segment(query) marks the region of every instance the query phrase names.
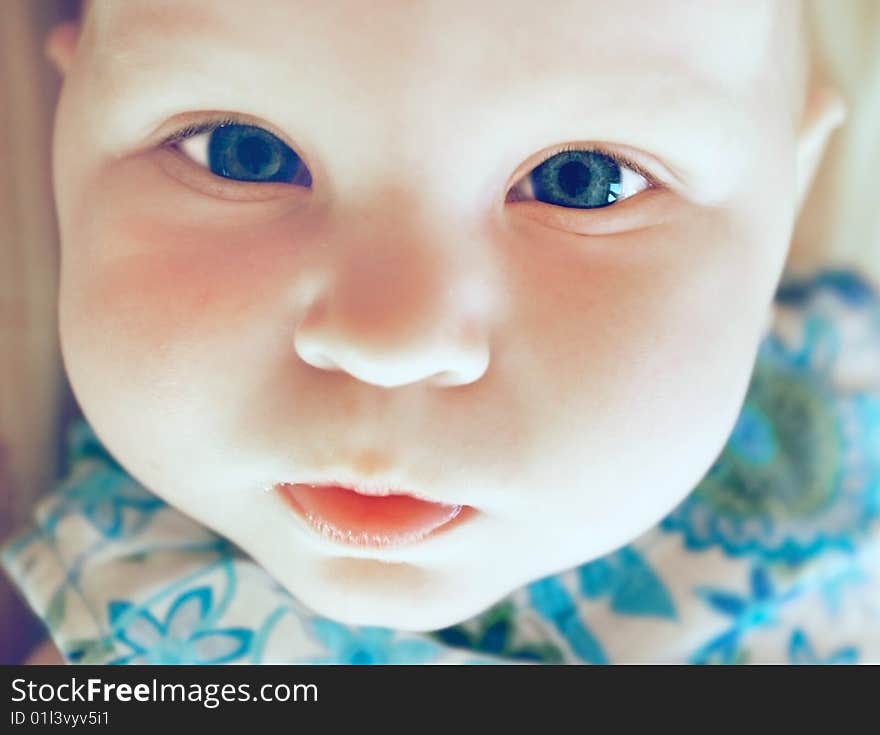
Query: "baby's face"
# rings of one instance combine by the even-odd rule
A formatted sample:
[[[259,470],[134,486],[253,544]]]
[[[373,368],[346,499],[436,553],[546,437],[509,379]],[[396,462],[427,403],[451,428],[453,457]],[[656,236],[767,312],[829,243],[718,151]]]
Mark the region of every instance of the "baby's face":
[[[416,629],[440,628],[476,613],[521,584],[608,553],[652,526],[691,490],[718,455],[737,417],[785,255],[795,214],[795,143],[802,96],[792,67],[795,9],[770,2],[515,2],[217,2],[135,0],[94,6],[62,95],[56,129],[56,186],[63,245],[60,315],[63,352],[73,389],[94,430],[132,475],[168,502],[236,542],[296,596],[322,614],[353,623]],[[331,484],[338,479],[378,483],[443,505],[397,503],[402,516],[349,492],[313,489],[294,511],[280,483]],[[303,502],[337,519],[336,533],[323,535],[304,520]],[[420,525],[458,507],[462,513],[429,533]],[[420,526],[413,539],[392,532]]]

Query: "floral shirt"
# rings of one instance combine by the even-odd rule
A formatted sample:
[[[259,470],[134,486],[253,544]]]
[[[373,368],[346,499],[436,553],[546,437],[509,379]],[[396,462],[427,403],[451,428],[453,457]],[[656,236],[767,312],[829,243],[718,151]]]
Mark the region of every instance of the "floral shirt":
[[[786,279],[776,294],[774,326],[761,345],[748,395],[725,449],[699,485],[659,525],[612,554],[524,586],[471,620],[424,634],[344,625],[316,615],[296,600],[240,549],[161,501],[126,474],[82,420],[69,433],[70,474],[37,508],[34,522],[2,549],[3,564],[70,663],[487,663],[510,662],[585,663],[880,663],[880,295],[858,275],[843,271],[823,271],[807,279]]]

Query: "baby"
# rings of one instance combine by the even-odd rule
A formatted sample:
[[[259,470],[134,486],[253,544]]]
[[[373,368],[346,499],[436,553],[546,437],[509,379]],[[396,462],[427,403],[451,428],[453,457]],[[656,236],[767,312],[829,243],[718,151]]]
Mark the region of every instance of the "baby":
[[[692,2],[356,2],[94,1],[78,21],[55,29],[47,49],[65,78],[55,126],[54,171],[62,247],[59,315],[63,357],[72,388],[95,435],[132,478],[174,508],[237,545],[307,609],[345,625],[432,632],[467,620],[522,586],[612,553],[657,524],[693,490],[717,459],[738,420],[788,252],[794,222],[829,135],[842,119],[842,104],[810,71],[798,3],[770,1]]]

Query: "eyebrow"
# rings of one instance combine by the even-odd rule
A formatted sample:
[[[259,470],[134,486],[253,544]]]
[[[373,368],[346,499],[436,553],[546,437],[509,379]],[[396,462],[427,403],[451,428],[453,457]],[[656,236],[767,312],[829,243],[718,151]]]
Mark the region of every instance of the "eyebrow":
[[[474,155],[494,137],[492,131],[514,119],[523,130],[523,144],[541,147],[572,141],[618,144],[638,149],[661,160],[684,185],[694,188],[708,204],[723,198],[726,183],[740,175],[744,157],[731,154],[757,142],[757,130],[750,117],[755,112],[720,84],[681,67],[681,60],[667,59],[648,64],[641,58],[638,63],[623,61],[615,68],[625,76],[625,85],[616,77],[610,81],[597,74],[557,74],[519,84],[512,79],[469,108],[476,128],[487,140],[474,140]],[[219,42],[204,31],[195,37],[199,51],[192,53],[192,37],[177,46],[185,52],[176,64],[165,43],[161,56],[149,42],[154,26],[143,32],[129,34],[124,47],[112,46],[104,51],[112,56],[110,78],[131,74],[135,78],[115,79],[111,118],[120,134],[118,146],[132,145],[172,116],[189,111],[218,111],[247,113],[291,132],[293,140],[302,119],[278,119],[279,111],[264,88],[254,84],[253,51]],[[292,75],[284,86],[312,99],[299,112],[320,116],[321,103],[342,104],[340,91],[302,83],[289,68],[284,71]],[[211,60],[224,56],[224,77],[215,75]],[[315,119],[310,129],[323,128]],[[212,53],[205,52],[211,45],[217,49]],[[267,61],[276,73],[279,66]],[[358,119],[357,109],[348,117]],[[126,118],[137,121],[135,128]]]

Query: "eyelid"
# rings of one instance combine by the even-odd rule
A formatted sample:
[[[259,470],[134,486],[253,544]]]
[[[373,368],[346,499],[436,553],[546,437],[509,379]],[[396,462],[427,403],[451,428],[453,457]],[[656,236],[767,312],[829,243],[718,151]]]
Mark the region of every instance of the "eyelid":
[[[529,201],[531,200],[511,196],[535,169],[555,156],[570,151],[593,152],[606,156],[622,168],[630,169],[639,176],[645,179],[647,186],[643,191],[621,199],[617,203],[604,207],[573,209],[577,213],[593,213],[616,206],[621,206],[623,202],[654,189],[676,189],[676,178],[668,168],[653,158],[627,147],[616,144],[589,142],[560,144],[530,158],[518,168],[508,184],[505,193],[505,202]],[[548,203],[540,203],[546,207],[556,206]]]
[[[182,149],[180,144],[197,136],[207,134],[224,125],[245,125],[259,128],[276,137],[298,155],[311,184],[312,175],[310,166],[282,131],[258,118],[244,114],[215,111],[205,111],[195,113],[189,112],[170,118],[149,136],[152,140],[143,147],[158,154],[156,160],[168,174],[195,191],[215,198],[241,202],[279,200],[279,199],[301,201],[303,196],[312,190],[310,186],[291,185],[285,182],[250,182],[217,176]]]
[[[630,168],[645,179],[652,188],[662,185],[658,178],[645,168],[638,162],[624,153],[612,147],[607,148],[594,144],[575,144],[567,143],[548,152],[544,156],[533,168],[537,167],[559,154],[572,151],[583,151],[601,154],[613,160],[618,166]]]
[[[282,190],[299,189],[310,190],[313,182],[311,168],[297,149],[290,142],[285,134],[270,124],[246,114],[222,112],[199,112],[178,116],[165,123],[153,136],[159,138],[150,145],[152,149],[162,153],[164,158],[173,157],[178,163],[169,165],[165,168],[181,181],[200,191],[231,200],[255,200],[276,198],[280,195],[285,196]],[[247,181],[218,176],[211,171],[207,161],[185,149],[185,144],[201,136],[207,137],[219,127],[234,125],[257,128],[274,137],[290,149],[302,164],[295,182]],[[208,139],[203,144],[207,155]],[[186,172],[188,166],[193,172]],[[170,128],[171,132],[162,132]]]
[[[213,198],[244,202],[277,200],[282,199],[289,201],[302,201],[302,197],[311,191],[309,187],[301,186],[293,186],[287,183],[275,182],[245,182],[217,176],[172,145],[156,148],[158,154],[155,158],[158,165],[168,174],[182,184],[196,192]]]
[[[171,132],[160,135],[155,145],[158,147],[169,146],[199,134],[208,133],[223,125],[239,125],[257,127],[271,134],[283,142],[295,152],[303,160],[297,149],[282,131],[267,122],[244,114],[224,112],[206,112],[195,114],[191,113],[181,116],[186,123],[179,122],[174,124],[174,118],[162,127],[171,128]]]
[[[545,227],[578,237],[607,236],[644,229],[668,221],[681,193],[677,177],[665,166],[651,156],[622,145],[590,142],[578,142],[558,145],[531,157],[518,168],[505,195],[505,203],[518,219],[529,220]],[[518,194],[517,190],[528,181],[529,174],[546,161],[566,151],[588,151],[606,156],[623,168],[630,169],[634,175],[644,178],[645,188],[628,196],[622,197],[607,206],[587,208],[563,207]]]
[[[670,188],[660,186],[655,188],[650,188],[609,206],[587,209],[570,208],[548,204],[535,200],[523,200],[509,203],[510,213],[523,220],[534,222],[541,226],[575,236],[591,237],[600,236],[610,236],[622,233],[629,233],[670,222],[679,216],[680,208],[676,205],[681,201]]]

